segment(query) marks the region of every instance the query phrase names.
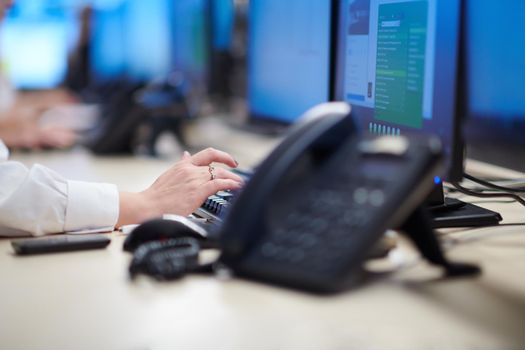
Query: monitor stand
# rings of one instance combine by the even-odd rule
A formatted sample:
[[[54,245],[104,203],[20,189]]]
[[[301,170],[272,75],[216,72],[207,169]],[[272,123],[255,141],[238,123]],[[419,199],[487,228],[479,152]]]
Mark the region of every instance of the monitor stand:
[[[433,190],[426,200],[426,204],[432,219],[432,224],[433,228],[468,227],[477,227],[498,225],[502,218],[500,214],[496,212],[468,203],[452,198],[448,198],[444,196],[442,183],[439,183]]]

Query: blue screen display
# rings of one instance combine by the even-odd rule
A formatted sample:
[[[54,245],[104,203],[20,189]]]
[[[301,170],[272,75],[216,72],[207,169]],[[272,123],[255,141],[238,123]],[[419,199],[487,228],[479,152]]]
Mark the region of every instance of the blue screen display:
[[[0,38],[2,62],[2,69],[15,87],[32,89],[51,88],[55,87],[61,83],[67,70],[67,58],[69,50],[76,39],[76,18],[72,9],[64,7],[59,3],[55,3],[48,1],[41,1],[21,0],[16,2],[13,8],[9,11],[0,31]]]
[[[523,38],[522,19],[525,9],[525,2],[508,0],[495,2],[487,0],[466,0],[465,4],[464,65],[463,69],[464,75],[463,113],[467,116],[465,129],[468,157],[520,171],[525,171],[525,95],[525,42]]]
[[[66,24],[60,21],[44,20],[30,23],[12,21],[2,30],[1,41],[1,48],[4,65],[7,69],[7,73],[13,85],[19,88],[25,88],[38,89],[55,87],[61,83],[67,70],[67,58],[68,50],[67,41],[68,29]]]
[[[248,90],[250,114],[252,118],[262,118],[290,124],[309,108],[319,103],[329,101],[329,83],[331,10],[330,1],[324,0],[251,0],[249,10]]]
[[[110,6],[106,6],[96,9],[93,20],[92,47],[91,56],[94,76],[99,81],[119,79],[125,77],[134,81],[148,81],[168,74],[172,66],[172,42],[171,23],[173,16],[170,0],[123,0]]]
[[[214,0],[210,2],[212,7],[211,9],[213,30],[212,31],[213,39],[212,41],[214,49],[225,51],[230,49],[232,44],[235,10],[233,0]]]
[[[124,15],[124,6],[122,3],[115,7],[99,9],[95,10],[94,14],[91,37],[91,67],[94,77],[98,81],[102,81],[111,80],[123,77],[126,72],[126,63]]]
[[[173,13],[175,14],[172,23],[172,62],[174,69],[183,72],[185,77],[195,82],[203,79],[206,75],[208,62],[208,39],[207,4],[205,0],[181,0],[173,2]]]
[[[106,6],[95,12],[92,40],[92,56],[94,75],[100,81],[126,78],[135,81],[146,81],[164,77],[174,70],[184,71],[193,76],[203,76],[207,62],[207,46],[206,0],[179,0],[175,1],[167,0],[123,0],[113,6]]]
[[[488,118],[495,117],[506,119],[520,119],[525,120],[525,42],[523,38],[522,17],[525,12],[525,1],[501,1],[501,2],[469,0],[466,7],[466,65],[469,111],[469,115]]]
[[[132,80],[146,81],[164,76],[169,73],[171,66],[171,31],[170,22],[173,18],[173,14],[170,6],[170,0],[129,0],[126,2],[125,31],[126,53],[128,74]],[[179,2],[182,0],[178,0],[174,2]]]

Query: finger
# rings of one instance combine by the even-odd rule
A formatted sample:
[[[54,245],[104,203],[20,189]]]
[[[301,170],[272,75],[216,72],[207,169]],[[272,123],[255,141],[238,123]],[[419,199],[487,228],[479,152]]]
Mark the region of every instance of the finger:
[[[205,189],[209,195],[215,194],[216,192],[226,190],[234,190],[242,188],[243,184],[238,182],[231,179],[214,179],[216,180],[208,181],[205,185]]]
[[[77,137],[75,133],[69,130],[65,129],[43,129],[41,133],[40,142],[43,146],[49,147],[60,148],[65,148],[71,146],[75,142]]]
[[[191,158],[191,154],[187,151],[184,151],[182,157],[183,160],[187,160]]]
[[[206,149],[197,153],[191,157],[193,165],[201,166],[205,166],[210,164],[214,162],[222,163],[229,166],[234,168],[238,166],[238,164],[232,156],[225,152],[221,151],[211,148]]]
[[[214,168],[213,172],[216,178],[225,179],[230,179],[240,183],[244,183],[244,180],[238,175],[232,172],[222,168]]]

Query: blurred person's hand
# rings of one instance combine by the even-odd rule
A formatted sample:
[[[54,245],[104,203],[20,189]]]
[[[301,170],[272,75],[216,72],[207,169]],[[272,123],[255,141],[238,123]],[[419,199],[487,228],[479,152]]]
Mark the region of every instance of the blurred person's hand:
[[[40,112],[31,108],[16,108],[8,111],[0,120],[0,138],[10,148],[30,149],[51,148],[66,148],[71,146],[75,143],[77,136],[72,130],[58,126],[41,126],[39,122]]]
[[[210,168],[213,163],[220,163],[230,167],[235,168],[238,164],[231,155],[215,149],[209,148],[192,156],[186,151],[182,159],[164,173],[147,189],[138,193],[120,193],[120,211],[117,226],[140,223],[153,218],[160,217],[164,214],[175,214],[186,216],[193,212],[211,195],[222,190],[232,190],[239,189],[243,184],[242,178],[228,170],[220,167]]]
[[[51,90],[47,90],[28,92],[19,92],[17,95],[17,99],[15,108],[31,108],[41,113],[46,110],[55,107],[65,105],[69,105],[74,103],[78,103],[77,97],[67,90],[63,89],[55,89]]]
[[[42,148],[54,148],[63,149],[71,147],[76,142],[77,138],[76,133],[69,129],[58,126],[51,126],[43,127],[37,126],[37,147]]]
[[[44,148],[67,148],[74,144],[76,136],[71,130],[58,127],[51,127],[41,128],[36,125],[25,125],[5,130],[0,130],[0,138],[9,148],[34,150]]]

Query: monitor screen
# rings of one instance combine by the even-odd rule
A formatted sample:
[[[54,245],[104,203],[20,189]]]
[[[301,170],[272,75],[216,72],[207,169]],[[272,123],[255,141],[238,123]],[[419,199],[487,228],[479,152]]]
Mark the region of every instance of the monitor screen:
[[[153,79],[165,77],[171,71],[171,64],[170,60],[171,50],[171,21],[174,20],[171,8],[171,0],[127,0],[125,3],[125,37],[124,41],[126,45],[125,49],[127,64],[127,73],[130,79],[134,81],[149,81]],[[177,0],[172,3],[177,3],[189,1]]]
[[[3,54],[3,62],[7,70],[8,75],[13,85],[19,88],[38,89],[57,87],[63,80],[67,67],[67,29],[61,21],[50,21],[46,20],[33,22],[11,22],[4,28],[0,39],[2,43],[1,50]]]
[[[90,61],[92,74],[95,81],[98,82],[112,81],[124,78],[126,73],[126,58],[124,26],[124,16],[125,8],[122,2],[114,7],[96,9],[93,13],[91,39]]]
[[[308,109],[315,105],[329,100],[330,80],[330,43],[331,21],[331,0],[251,0],[249,6],[248,63],[248,94],[250,117],[256,119],[264,119],[286,124],[292,123]]]
[[[208,5],[206,0],[177,0],[172,3],[172,12],[174,16],[171,26],[172,33],[172,54],[171,61],[174,69],[183,73],[185,77],[195,83],[197,82],[202,83],[207,74],[207,70],[209,57],[209,50]]]
[[[96,82],[112,81],[124,79],[139,82],[145,82],[167,75],[171,69],[171,51],[172,47],[171,28],[171,23],[173,19],[170,0],[121,0],[95,9],[91,37],[91,58],[93,74]]]
[[[15,87],[26,89],[38,89],[53,88],[61,84],[66,74],[68,52],[75,39],[76,31],[76,18],[73,11],[69,9],[48,1],[42,1],[38,3],[27,0],[17,2],[9,12],[0,32],[0,50],[2,58],[2,69]]]
[[[214,50],[223,51],[227,51],[231,49],[233,38],[233,33],[235,17],[235,9],[234,0],[211,0],[211,7],[212,41],[213,48]]]
[[[339,20],[338,24],[334,98],[349,102],[352,106],[352,114],[363,130],[373,135],[438,135],[442,141],[446,157],[445,178],[452,181],[462,177],[462,161],[452,161],[463,152],[458,139],[458,119],[456,115],[456,85],[460,7],[460,0],[338,0]]]
[[[467,119],[466,131],[468,151],[470,157],[519,170],[525,171],[525,64],[525,44],[520,24],[525,8],[525,1],[504,1],[496,2],[485,0],[467,0],[465,7],[464,65],[465,83],[465,103]]]

